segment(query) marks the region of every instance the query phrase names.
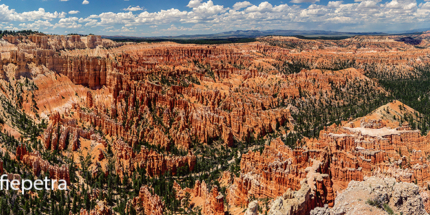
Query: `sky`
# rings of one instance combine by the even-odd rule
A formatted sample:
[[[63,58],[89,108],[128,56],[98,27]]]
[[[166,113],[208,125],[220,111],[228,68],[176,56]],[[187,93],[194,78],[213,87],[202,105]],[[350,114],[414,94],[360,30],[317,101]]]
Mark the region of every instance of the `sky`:
[[[244,30],[327,30],[349,32],[372,32],[409,30],[423,28],[430,28],[430,0],[351,0],[339,1],[317,0],[276,0],[270,1],[252,0],[246,1],[224,0],[0,0],[0,29],[7,30],[35,30],[50,34],[67,34],[72,33],[106,35],[144,36],[171,36],[189,34],[209,34],[227,31]]]

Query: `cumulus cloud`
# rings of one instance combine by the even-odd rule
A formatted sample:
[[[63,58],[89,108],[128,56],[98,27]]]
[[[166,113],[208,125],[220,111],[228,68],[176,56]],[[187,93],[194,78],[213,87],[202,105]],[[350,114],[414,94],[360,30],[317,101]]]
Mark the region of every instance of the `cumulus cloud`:
[[[430,2],[426,2],[426,3],[420,5],[420,8],[425,9],[430,9]]]
[[[252,5],[254,6],[249,7],[244,11],[248,12],[266,12],[271,11],[272,7],[273,7],[268,1],[260,3],[258,6]]]
[[[424,25],[430,18],[430,1],[417,4],[416,0],[356,0],[346,3],[341,0],[334,0],[322,3],[318,0],[291,0],[292,3],[313,3],[308,5],[288,4],[272,4],[264,0],[256,4],[241,0],[235,3],[230,7],[215,3],[211,0],[189,0],[186,9],[172,8],[151,12],[145,11],[143,7],[137,6],[132,6],[116,11],[100,13],[84,17],[66,17],[67,14],[73,15],[80,14],[79,11],[59,12],[48,12],[41,8],[37,10],[19,13],[5,5],[0,5],[0,23],[3,22],[4,28],[12,29],[18,27],[22,28],[43,29],[48,27],[52,29],[69,28],[85,31],[91,27],[102,31],[99,33],[118,31],[139,34],[143,31],[150,31],[169,34],[169,32],[185,32],[189,31],[204,32],[221,31],[243,29],[324,29],[349,31],[375,30],[380,31],[380,27],[372,27],[372,25],[387,26],[398,26],[399,24],[412,27],[418,23]],[[11,22],[21,22],[14,26],[8,24]],[[89,1],[84,0],[83,4]]]
[[[201,0],[190,0],[190,1],[187,6],[187,7],[192,8],[193,8],[197,7],[201,5]]]
[[[24,12],[18,16],[25,20],[38,20],[42,19],[51,20],[57,18],[61,18],[65,17],[66,13],[64,12],[59,13],[57,12],[52,13],[44,11],[46,10],[42,8],[40,8],[36,11]]]
[[[325,26],[331,26],[336,23],[366,26],[366,23],[376,22],[385,23],[396,23],[400,20],[403,22],[413,22],[413,20],[423,19],[430,16],[430,10],[426,9],[429,5],[425,4],[417,5],[415,0],[394,0],[384,3],[379,0],[356,0],[352,3],[345,3],[342,1],[329,1],[327,5],[315,4],[320,0],[292,0],[293,3],[315,3],[305,7],[285,4],[273,5],[266,1],[260,3],[255,5],[247,1],[237,2],[230,8],[215,4],[212,0],[190,0],[187,6],[190,10],[183,11],[178,9],[173,8],[156,12],[150,12],[144,11],[139,14],[132,14],[133,10],[131,6],[125,9],[129,13],[120,13],[108,12],[79,19],[77,23],[85,23],[85,26],[99,26],[122,25],[126,27],[142,25],[153,26],[157,26],[158,32],[163,32],[163,29],[159,29],[161,25],[169,24],[171,26],[164,29],[168,29],[178,31],[192,29],[181,25],[195,25],[191,28],[195,30],[213,31],[234,30],[238,28],[245,29],[264,29],[287,28],[301,29],[305,28],[312,29],[312,25],[321,28]]]
[[[329,1],[329,4],[328,2],[327,7],[332,8],[337,8],[344,2],[342,1]]]
[[[30,11],[21,13],[17,13],[14,9],[9,9],[9,6],[8,6],[4,4],[0,5],[0,21],[6,22],[9,21],[17,21],[21,22],[39,20],[50,20],[58,18],[64,18],[66,14],[65,12],[59,12],[55,11],[54,13],[48,12],[46,12],[44,8],[39,8],[38,10],[34,11]]]
[[[169,27],[170,28],[160,30],[163,32],[176,31],[174,32],[183,31],[190,31],[194,29],[192,28],[187,28],[183,26],[180,26],[178,27],[173,24]]]
[[[45,20],[46,21],[38,20],[32,23],[20,23],[19,25],[22,29],[26,29],[39,30],[41,28],[45,28],[54,26],[49,21]]]
[[[76,17],[67,17],[69,18],[64,18],[60,19],[58,23],[57,23],[53,26],[54,30],[56,28],[69,28],[76,29],[82,27],[82,25],[77,23],[77,21],[80,19]]]
[[[125,11],[137,11],[144,10],[144,8],[139,6],[135,6],[135,7],[130,6],[127,8],[122,9]]]
[[[85,26],[96,26],[98,22],[98,20],[91,18],[79,18],[78,23],[86,23]]]
[[[233,5],[233,9],[235,10],[239,10],[243,8],[245,8],[252,5],[251,3],[247,1],[242,1],[244,2],[237,2]]]
[[[97,22],[96,25],[103,26],[115,24],[121,24],[127,26],[133,25],[136,21],[136,16],[131,12],[124,13],[120,13],[106,12],[107,13],[103,13],[97,16],[100,20],[100,22]],[[91,17],[95,18],[97,17],[93,16]]]
[[[320,0],[292,0],[289,2],[294,3],[313,3],[320,2]]]
[[[377,8],[381,6],[377,4],[379,3],[375,1],[369,1],[365,0],[367,1],[361,1],[357,8],[360,9],[366,8],[364,9]]]
[[[7,30],[11,30],[15,31],[20,30],[20,29],[16,27],[12,24],[11,24],[8,26],[2,27]]]
[[[106,28],[109,29],[107,32],[119,32],[124,33],[124,32],[126,33],[135,32],[136,30],[132,28],[128,28],[124,26],[122,28],[118,29],[114,29]]]
[[[87,0],[85,0],[81,3],[85,5],[90,3],[89,2],[88,0]]]
[[[184,19],[187,16],[188,12],[175,9],[171,8],[173,9],[165,10],[161,10],[160,12],[150,13],[146,11],[141,13],[135,18],[136,24],[164,24],[173,22]]]
[[[409,10],[417,7],[417,4],[415,0],[396,0],[392,0],[392,1],[385,4],[385,7],[393,9],[402,9]]]
[[[202,3],[198,6],[193,8],[193,10],[187,14],[186,18],[181,19],[182,22],[189,23],[210,22],[208,21],[217,22],[220,14],[225,12],[228,10],[221,5],[214,5],[212,1],[213,0],[209,0],[209,1]]]

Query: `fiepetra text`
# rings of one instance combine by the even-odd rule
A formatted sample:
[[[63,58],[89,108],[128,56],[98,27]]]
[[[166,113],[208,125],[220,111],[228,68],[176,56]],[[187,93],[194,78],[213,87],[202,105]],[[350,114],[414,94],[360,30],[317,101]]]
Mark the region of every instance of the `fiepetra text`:
[[[0,190],[10,190],[8,189],[16,190],[20,190],[20,188],[23,195],[25,191],[26,191],[32,190],[33,188],[36,190],[43,190],[41,189],[50,190],[54,190],[55,184],[59,185],[56,187],[60,190],[67,190],[67,183],[65,180],[61,180],[49,179],[45,176],[44,180],[38,179],[33,182],[32,180],[24,179],[20,181],[16,179],[9,181],[8,176],[7,174],[3,174],[0,179]]]

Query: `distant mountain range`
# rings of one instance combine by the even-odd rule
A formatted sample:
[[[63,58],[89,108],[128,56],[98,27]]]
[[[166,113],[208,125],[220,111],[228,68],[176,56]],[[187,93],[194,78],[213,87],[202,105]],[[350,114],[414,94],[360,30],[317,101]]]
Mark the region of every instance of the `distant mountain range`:
[[[401,33],[403,32],[343,32],[335,31],[313,30],[267,30],[263,31],[255,30],[238,30],[236,31],[230,31],[218,33],[210,34],[183,35],[175,36],[167,36],[147,37],[125,36],[103,36],[104,38],[113,39],[220,39],[243,38],[254,38],[258,37],[274,35],[281,36],[297,36],[295,35],[318,37],[316,36],[335,37],[344,37],[360,35],[383,35],[397,33]],[[411,33],[420,31],[421,32],[426,29],[419,29],[405,32],[404,33]]]
[[[417,29],[408,30],[398,31],[388,31],[384,33],[393,34],[406,34],[421,33],[427,31],[429,31],[430,29],[430,28],[421,28]]]

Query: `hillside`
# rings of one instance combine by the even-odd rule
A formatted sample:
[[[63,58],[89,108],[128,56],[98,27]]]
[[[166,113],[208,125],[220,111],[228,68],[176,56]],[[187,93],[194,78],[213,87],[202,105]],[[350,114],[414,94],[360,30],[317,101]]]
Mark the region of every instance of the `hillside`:
[[[332,207],[340,202],[345,202],[345,196],[342,191],[361,195],[360,192],[370,192],[362,185],[351,192],[353,181],[367,181],[366,177],[374,176],[385,180],[392,177],[391,181],[405,183],[401,190],[407,186],[414,187],[414,194],[407,194],[404,198],[417,198],[417,205],[407,210],[399,203],[392,202],[388,204],[397,211],[420,210],[422,214],[427,214],[422,210],[429,208],[427,185],[428,158],[423,158],[429,151],[429,136],[421,136],[419,131],[410,129],[406,124],[394,126],[398,122],[387,118],[381,111],[397,109],[400,114],[417,112],[408,107],[403,111],[398,110],[398,105],[405,106],[401,103],[396,101],[380,107],[367,116],[356,119],[338,126],[334,124],[321,131],[318,138],[305,139],[301,148],[292,149],[284,145],[282,138],[273,139],[261,151],[249,152],[243,155],[240,164],[240,174],[235,177],[227,191],[227,199],[237,207],[255,200],[265,209],[267,202],[267,197],[273,199],[268,214],[288,213],[293,214],[308,214],[315,207]],[[373,197],[368,194],[354,200],[355,206],[344,210],[351,211],[360,204],[361,209],[365,211],[374,210],[379,211],[378,207],[382,208],[381,212],[388,210],[381,205],[384,203],[367,204],[367,199],[378,201],[377,197]],[[418,186],[423,186],[423,190],[418,195]],[[332,210],[343,210],[335,206]]]
[[[422,205],[428,210],[428,163],[428,136],[430,115],[428,111],[428,49],[385,36],[365,35],[343,40],[315,40],[292,37],[270,36],[252,42],[211,45],[183,44],[172,42],[146,43],[121,43],[91,35],[17,35],[5,35],[1,44],[0,101],[0,146],[2,150],[0,172],[16,177],[45,177],[67,181],[69,192],[31,192],[46,202],[8,192],[0,208],[37,213],[91,213],[106,214],[126,212],[132,214],[243,214],[247,210],[274,213],[279,209],[307,214],[314,209],[322,207],[336,208],[336,199],[352,180],[363,181],[366,177],[391,178],[413,189],[408,183],[415,183],[420,189],[414,196],[422,199]],[[9,199],[18,199],[16,204]]]

